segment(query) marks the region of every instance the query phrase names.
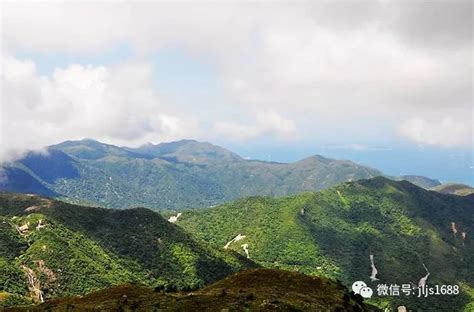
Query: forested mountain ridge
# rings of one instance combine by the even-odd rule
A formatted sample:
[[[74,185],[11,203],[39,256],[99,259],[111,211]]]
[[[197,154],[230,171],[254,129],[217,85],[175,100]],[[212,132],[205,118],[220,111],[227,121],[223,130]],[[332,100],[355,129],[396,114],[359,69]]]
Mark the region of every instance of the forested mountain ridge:
[[[216,281],[242,269],[256,267],[253,262],[229,250],[215,249],[203,242],[194,240],[191,236],[153,211],[143,208],[120,210],[77,206],[36,196],[7,193],[0,193],[0,278],[0,306],[5,305],[36,302],[57,297],[86,294],[92,291],[126,283],[134,283],[147,286],[180,289],[193,289]]]
[[[177,210],[185,208],[207,207],[248,196],[265,195],[282,196],[307,191],[324,189],[343,182],[369,178],[382,175],[380,171],[345,160],[336,160],[317,155],[292,163],[279,163],[245,159],[223,148],[209,143],[186,140],[155,145],[150,144],[137,148],[119,147],[90,140],[68,141],[48,147],[46,152],[29,154],[13,163],[0,168],[0,190],[13,192],[32,193],[58,198],[72,203],[117,208],[140,207]],[[403,178],[413,182],[432,185],[435,181],[422,177],[408,176]]]
[[[288,164],[253,160],[247,160],[223,148],[211,144],[189,140],[153,145],[146,145],[139,148],[123,148],[90,140],[68,141],[49,147],[45,153],[30,153],[18,161],[3,168],[3,182],[0,182],[0,190],[27,193],[35,193],[57,197],[70,202],[120,208],[141,206],[153,209],[178,209],[211,206],[231,200],[254,195],[273,195],[280,196],[304,191],[324,189],[342,182],[382,175],[380,171],[345,160],[334,160],[319,156],[312,156],[297,162]]]
[[[217,247],[234,250],[244,255],[248,252],[251,259],[266,267],[290,269],[313,275],[327,276],[339,279],[349,286],[356,280],[364,280],[375,290],[377,283],[394,284],[417,283],[426,273],[424,266],[430,271],[428,284],[439,284],[461,285],[463,292],[458,296],[441,296],[424,299],[396,297],[372,299],[382,306],[390,304],[392,309],[399,305],[405,305],[413,309],[429,310],[433,305],[456,311],[470,310],[469,302],[474,302],[474,243],[471,236],[474,231],[474,196],[463,196],[447,195],[425,190],[405,181],[397,182],[382,177],[346,183],[319,192],[305,193],[281,198],[261,197],[250,197],[209,209],[185,211],[177,223],[199,238],[209,241]],[[373,255],[378,281],[370,283],[371,267],[370,255]]]

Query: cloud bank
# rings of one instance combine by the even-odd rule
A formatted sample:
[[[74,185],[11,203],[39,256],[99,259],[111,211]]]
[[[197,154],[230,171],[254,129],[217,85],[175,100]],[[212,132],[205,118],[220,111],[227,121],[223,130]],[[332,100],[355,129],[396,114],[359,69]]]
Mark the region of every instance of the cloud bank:
[[[27,149],[37,149],[49,144],[64,140],[88,137],[114,142],[118,144],[140,142],[144,140],[156,141],[181,137],[181,118],[168,114],[151,84],[151,67],[146,64],[122,64],[114,67],[71,65],[66,68],[55,70],[50,77],[39,76],[32,61],[21,61],[3,54],[2,85],[2,148],[0,157],[6,159],[14,157]]]
[[[209,140],[220,139],[251,142],[267,136],[282,140],[311,139],[342,144],[378,142],[385,146],[404,141],[450,148],[472,146],[472,1],[454,1],[429,2],[375,1],[298,3],[181,3],[175,4],[154,2],[140,3],[2,3],[1,140],[0,160],[8,159],[19,153],[66,139],[91,137],[114,143],[131,145],[187,137]],[[217,108],[206,113],[206,103],[189,100],[184,107],[160,96],[161,86],[154,83],[154,53],[170,47],[179,49],[198,59],[211,59],[216,65],[221,97]],[[39,60],[20,57],[19,50],[34,55],[52,55],[61,53],[93,59],[123,44],[131,48],[131,57],[113,64],[92,66],[73,62],[42,76],[37,69]]]
[[[401,135],[419,144],[436,145],[446,147],[451,147],[463,145],[469,142],[472,142],[472,124],[470,125],[449,118],[445,118],[438,120],[426,120],[422,118],[412,118],[405,121],[399,126],[398,130]]]

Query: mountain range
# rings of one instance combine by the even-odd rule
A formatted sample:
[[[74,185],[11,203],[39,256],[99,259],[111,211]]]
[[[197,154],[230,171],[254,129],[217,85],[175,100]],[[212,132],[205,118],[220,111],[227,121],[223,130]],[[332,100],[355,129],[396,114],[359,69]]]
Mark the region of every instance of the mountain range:
[[[474,243],[471,238],[474,228],[474,195],[460,196],[429,191],[405,181],[399,182],[380,177],[344,183],[325,190],[297,194],[284,197],[252,196],[211,208],[185,210],[167,220],[158,213],[144,208],[118,210],[74,205],[33,195],[6,193],[0,195],[0,291],[0,304],[8,306],[48,300],[36,310],[45,311],[57,307],[60,312],[67,305],[87,307],[96,304],[118,307],[117,295],[129,294],[131,303],[145,307],[152,305],[165,306],[179,300],[184,307],[195,304],[204,307],[222,307],[230,304],[241,310],[272,303],[265,311],[278,307],[290,312],[292,304],[302,310],[330,299],[311,298],[314,291],[301,287],[292,294],[290,288],[276,289],[268,286],[273,283],[290,287],[289,281],[311,283],[301,275],[286,275],[291,271],[320,278],[324,286],[318,293],[333,293],[331,308],[335,310],[338,305],[360,300],[334,285],[338,283],[348,288],[355,281],[362,280],[375,291],[379,284],[409,284],[416,288],[420,280],[427,276],[428,285],[456,285],[460,287],[460,295],[433,296],[428,300],[414,296],[374,297],[366,302],[383,309],[403,305],[416,310],[429,310],[433,306],[468,312],[474,308]],[[252,274],[242,273],[233,279],[222,279],[242,270],[259,267],[274,269],[275,280],[264,277],[252,279]],[[157,293],[181,290],[176,294],[152,294],[153,290],[143,290],[143,296],[138,296],[139,287],[152,287]],[[97,290],[101,292],[79,299],[73,296],[88,294]],[[281,290],[289,295],[278,301]],[[194,290],[215,282],[217,286]],[[247,290],[241,285],[247,280]],[[348,307],[340,311],[351,311]]]
[[[379,297],[375,300],[381,308],[389,306],[393,312],[399,304],[415,310],[428,311],[434,306],[444,307],[454,311],[474,309],[474,243],[471,237],[474,232],[474,195],[464,196],[447,195],[423,189],[405,181],[397,182],[382,177],[345,183],[322,191],[305,193],[284,197],[250,197],[208,209],[197,209],[183,212],[177,223],[196,237],[211,243],[217,248],[231,249],[244,255],[248,254],[251,260],[265,267],[294,270],[310,275],[323,276],[340,280],[346,285],[350,285],[355,281],[364,281],[375,290],[378,284],[396,285],[409,284],[418,285],[420,280],[429,273],[428,281],[429,285],[459,285],[464,291],[458,296],[441,296],[428,298]],[[372,266],[376,268],[375,276]]]
[[[29,305],[47,300],[35,308],[39,311],[90,307],[97,304],[107,310],[178,306],[182,307],[221,308],[229,306],[242,310],[260,307],[262,311],[281,310],[309,310],[330,301],[330,309],[344,311],[395,310],[400,304],[416,310],[429,310],[433,305],[465,312],[474,310],[474,245],[470,237],[474,231],[474,194],[469,186],[454,184],[442,185],[439,181],[416,175],[390,177],[375,169],[344,160],[336,160],[317,155],[292,163],[282,163],[245,159],[221,147],[208,143],[189,140],[130,148],[111,145],[90,140],[64,142],[25,156],[0,168],[0,207],[0,306]],[[379,285],[411,285],[415,291],[423,280],[431,285],[455,285],[461,288],[458,295],[435,296],[430,298],[375,296],[367,301],[346,290],[355,281],[365,281],[375,292]],[[321,296],[304,289],[313,285]],[[303,286],[290,290],[289,281]],[[284,288],[271,287],[272,282]]]
[[[1,169],[0,190],[23,193],[32,193],[52,197],[79,204],[118,208],[141,207],[164,210],[168,209],[175,210],[198,207],[208,207],[248,196],[263,195],[282,196],[307,191],[321,190],[343,182],[369,178],[384,175],[380,171],[345,160],[336,160],[317,155],[292,163],[279,163],[245,159],[221,147],[208,143],[186,140],[155,145],[150,144],[135,148],[120,147],[86,139],[79,141],[68,141],[48,147],[42,152],[31,152],[13,163],[4,164]],[[427,188],[439,185],[439,181],[417,176],[393,177],[398,180],[405,179]]]

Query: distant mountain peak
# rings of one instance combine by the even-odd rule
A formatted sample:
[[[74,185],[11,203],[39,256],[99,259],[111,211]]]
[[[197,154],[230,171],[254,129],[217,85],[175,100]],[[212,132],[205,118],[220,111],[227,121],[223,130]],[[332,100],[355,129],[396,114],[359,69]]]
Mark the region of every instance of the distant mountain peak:
[[[242,159],[240,156],[222,147],[206,142],[202,142],[192,139],[184,139],[179,141],[165,142],[157,144],[146,144],[136,148],[127,148],[127,150],[146,155],[167,159],[173,159],[178,162],[201,163],[212,161],[227,160],[238,160]]]
[[[66,147],[66,146],[85,145],[108,145],[108,144],[100,142],[100,141],[94,139],[88,138],[82,138],[84,139],[72,140],[67,140],[57,144],[52,145],[51,147],[58,147],[62,146]]]
[[[69,155],[82,159],[95,160],[110,156],[133,158],[148,158],[145,156],[140,154],[134,153],[126,148],[120,147],[95,140],[87,138],[85,139],[77,140],[73,140],[67,141],[48,147],[49,150],[60,150]]]
[[[334,159],[328,158],[318,154],[317,154],[307,157],[295,162],[295,164],[298,163],[300,164],[305,163],[312,163],[316,162],[323,163],[327,163],[335,161],[339,161]]]

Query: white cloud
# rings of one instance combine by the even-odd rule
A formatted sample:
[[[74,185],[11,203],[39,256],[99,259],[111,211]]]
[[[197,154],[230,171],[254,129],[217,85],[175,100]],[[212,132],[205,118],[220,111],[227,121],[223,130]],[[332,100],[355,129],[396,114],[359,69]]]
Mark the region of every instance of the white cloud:
[[[261,112],[257,114],[257,118],[253,124],[246,124],[230,121],[220,121],[215,124],[214,129],[214,134],[237,140],[247,140],[266,135],[274,135],[283,139],[287,138],[294,137],[296,132],[296,128],[295,123],[291,120],[282,118],[279,114],[274,111],[268,112]]]
[[[342,145],[336,145],[322,146],[323,149],[341,149],[345,150],[362,151],[391,151],[392,149],[391,147],[375,146],[370,146],[366,144],[354,143],[350,144]]]
[[[2,7],[3,11],[2,18],[2,38],[5,43],[12,46],[43,51],[64,51],[80,53],[92,53],[105,50],[112,44],[119,43],[129,35],[131,16],[130,6],[123,4],[104,3],[54,2],[3,2]]]
[[[469,124],[460,120],[453,120],[449,118],[445,118],[437,120],[428,120],[416,117],[405,121],[398,127],[398,133],[402,136],[416,143],[424,145],[435,145],[444,147],[463,146],[469,146],[472,142],[472,124]]]
[[[38,76],[33,61],[28,60],[22,61],[3,54],[2,85],[2,103],[0,160],[6,160],[26,150],[35,149],[64,140],[90,137],[116,143],[138,144],[153,141],[177,138],[188,133],[182,133],[190,127],[183,128],[181,118],[169,114],[165,105],[161,102],[152,85],[151,66],[145,63],[123,64],[115,67],[71,65],[63,69],[56,69],[51,77]]]
[[[177,109],[161,101],[157,95],[161,86],[153,86],[151,65],[146,62],[119,64],[115,66],[89,66],[71,65],[55,71],[51,77],[39,77],[33,61],[19,60],[4,53],[4,79],[2,83],[3,131],[4,146],[14,150],[77,137],[91,137],[130,144],[137,142],[200,135],[204,139],[217,135],[236,140],[247,140],[267,136],[282,138],[305,136],[314,139],[342,140],[333,144],[346,144],[355,141],[367,145],[377,141],[383,145],[391,145],[394,138],[392,134],[399,124],[405,121],[399,133],[417,143],[441,145],[437,128],[449,128],[458,139],[450,140],[450,146],[465,146],[465,131],[471,129],[472,120],[457,116],[469,116],[472,109],[472,2],[462,0],[415,3],[404,1],[360,1],[356,2],[274,3],[165,3],[161,2],[97,3],[36,2],[2,3],[2,43],[11,51],[32,51],[36,54],[67,53],[73,56],[96,56],[122,45],[130,46],[133,59],[152,61],[153,53],[163,48],[178,48],[198,59],[206,58],[216,64],[220,90],[215,92],[223,95],[218,107],[210,113],[193,100]],[[425,122],[410,121],[411,116],[425,116]],[[432,111],[442,111],[443,117],[432,115]],[[201,117],[199,121],[190,117],[194,112]],[[446,126],[444,118],[452,123]],[[439,121],[432,124],[428,119]]]

